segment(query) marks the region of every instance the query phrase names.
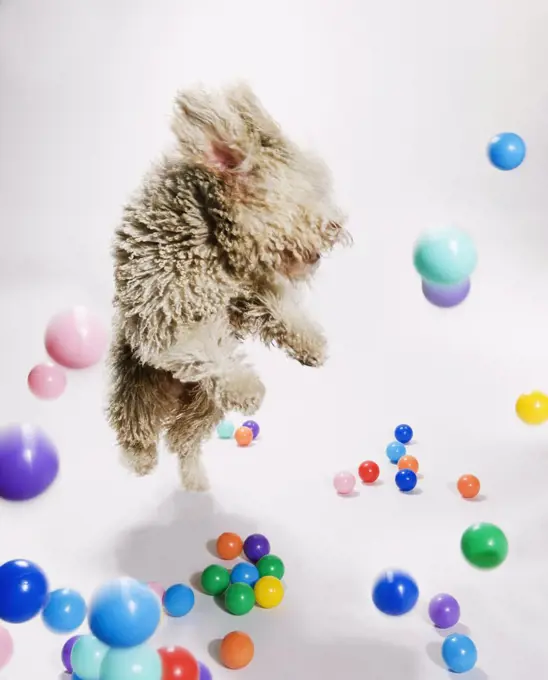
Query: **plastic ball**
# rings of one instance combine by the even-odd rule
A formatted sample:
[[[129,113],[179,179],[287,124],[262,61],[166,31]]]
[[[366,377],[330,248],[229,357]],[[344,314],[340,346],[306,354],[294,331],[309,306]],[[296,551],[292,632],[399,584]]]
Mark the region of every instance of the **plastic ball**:
[[[225,636],[221,643],[220,650],[220,659],[224,666],[230,669],[235,670],[246,667],[252,660],[254,655],[254,645],[252,640],[246,633],[235,631]]]
[[[206,594],[213,596],[221,595],[227,588],[230,582],[230,575],[227,569],[219,565],[209,565],[202,573],[201,578],[201,584],[202,588]]]
[[[110,649],[106,654],[102,663],[100,671],[100,680],[162,680],[162,661],[158,652],[147,645],[143,644],[135,647],[123,649]]]
[[[459,634],[454,634],[445,639],[442,646],[442,657],[449,670],[455,673],[463,673],[472,670],[476,664],[477,660],[477,650],[473,641],[467,636]]]
[[[270,544],[267,538],[261,534],[252,534],[246,538],[243,549],[246,556],[252,563],[258,562],[261,558],[270,553]]]
[[[59,366],[49,363],[44,363],[35,366],[30,372],[27,379],[28,386],[31,392],[37,397],[44,400],[54,400],[61,396],[66,387],[67,381],[66,375],[63,369]]]
[[[217,433],[220,439],[230,439],[234,436],[235,428],[234,424],[230,421],[224,419],[217,427]]]
[[[412,470],[417,475],[419,468],[419,464],[417,459],[413,456],[409,455],[406,455],[401,457],[397,464],[399,470],[407,469]]]
[[[379,577],[374,585],[372,595],[375,606],[383,613],[392,616],[400,616],[405,614],[412,610],[416,604],[419,596],[419,590],[417,585],[413,578],[404,572],[394,571],[388,571]]]
[[[257,581],[254,588],[256,601],[259,606],[266,609],[274,608],[282,602],[284,595],[284,588],[281,581],[273,576],[264,576]]]
[[[488,148],[488,157],[492,164],[498,169],[505,171],[513,170],[520,166],[524,160],[526,155],[526,146],[524,141],[519,135],[509,132],[497,134],[489,143]]]
[[[412,440],[413,436],[413,430],[409,425],[405,424],[399,424],[395,429],[394,433],[395,439],[399,442],[403,444],[407,444]]]
[[[42,612],[42,618],[46,626],[55,633],[68,633],[73,631],[80,627],[85,620],[87,609],[85,600],[80,593],[74,590],[66,588],[53,591],[49,594],[48,601]]]
[[[255,604],[255,597],[253,588],[249,585],[242,583],[232,583],[226,590],[224,595],[225,606],[228,612],[234,615],[245,615],[251,611]]]
[[[461,540],[461,549],[464,556],[471,565],[483,569],[491,569],[499,566],[504,562],[508,554],[508,542],[506,536],[499,527],[489,523],[480,523],[471,526],[464,533]]]
[[[201,662],[199,662],[199,680],[213,680],[212,674],[211,673],[208,667],[206,666]]]
[[[83,306],[78,306],[62,312],[52,318],[47,327],[45,335],[45,347],[50,357],[58,364],[67,368],[76,369],[87,368],[99,362],[104,354],[107,344],[107,334],[102,322],[98,317]]]
[[[406,493],[412,491],[416,487],[417,483],[417,475],[412,469],[403,469],[399,470],[395,477],[395,481],[397,486],[401,491]]]
[[[234,437],[239,447],[247,447],[252,443],[253,439],[253,433],[251,429],[243,426],[236,430]]]
[[[253,439],[255,439],[259,436],[260,430],[260,428],[257,422],[253,420],[248,420],[243,423],[242,427],[246,427],[250,429],[251,429],[253,435]]]
[[[80,639],[81,635],[75,635],[67,640],[64,644],[62,649],[61,656],[62,662],[67,672],[70,674],[74,671],[73,670],[71,659],[72,650],[76,642]]]
[[[40,428],[27,424],[17,425],[7,425],[0,429],[0,497],[12,501],[23,501],[32,499],[43,493],[54,482],[59,470],[59,461],[57,449],[51,440]]]
[[[522,394],[518,399],[515,407],[518,417],[527,424],[532,425],[539,425],[548,421],[548,396],[539,391],[535,391],[528,394]]]
[[[440,308],[450,308],[460,305],[468,296],[471,289],[471,280],[468,278],[461,282],[449,285],[433,283],[422,279],[422,292],[427,301],[433,305]]]
[[[447,629],[457,624],[460,618],[460,607],[458,602],[452,595],[441,593],[432,598],[429,604],[429,616],[435,626],[441,629]]]
[[[427,233],[420,238],[415,246],[413,257],[415,268],[424,280],[436,284],[452,285],[461,283],[468,279],[475,269],[477,264],[477,252],[473,241],[469,235],[462,231],[454,228],[446,228]]]
[[[163,673],[162,680],[201,680],[199,665],[194,656],[185,648],[177,646],[159,648],[158,653],[161,660]]]
[[[48,584],[46,576],[39,566],[29,561],[19,559],[6,562],[0,568],[0,619],[10,623],[22,623],[28,621],[38,615],[45,605],[48,598]]]
[[[152,581],[147,583],[148,587],[157,595],[161,602],[163,598],[165,591],[164,587],[158,582],[156,582]]]
[[[10,661],[13,655],[14,646],[12,637],[9,631],[0,625],[0,670],[6,666]]]
[[[389,459],[393,464],[397,464],[401,457],[406,454],[406,447],[399,442],[393,442],[388,444],[386,448],[386,454]]]
[[[342,471],[337,473],[333,479],[333,485],[335,489],[339,495],[346,495],[350,494],[355,490],[356,480],[353,474],[347,471]]]
[[[241,555],[243,548],[243,542],[240,536],[234,533],[229,532],[225,532],[218,537],[216,545],[216,550],[219,557],[224,560],[232,560],[237,558]]]
[[[70,661],[73,669],[73,673],[78,676],[81,680],[96,680],[100,677],[101,667],[103,661],[108,650],[108,647],[92,635],[82,635],[76,642],[72,649]]]
[[[380,469],[377,463],[373,461],[365,461],[359,466],[358,473],[360,478],[363,483],[370,484],[375,482],[378,478],[380,474]]]
[[[253,587],[260,577],[259,569],[253,564],[246,562],[242,562],[236,565],[235,565],[230,574],[230,583],[244,583]],[[266,556],[260,560],[259,563],[264,559],[269,556]]]
[[[91,632],[101,641],[110,647],[117,648],[124,648],[135,647],[142,644],[152,636],[159,625],[161,612],[161,605],[155,593],[145,584],[130,578],[121,578],[107,583],[97,590],[91,600],[89,607],[89,624]]]
[[[261,577],[266,576],[273,576],[278,579],[282,579],[285,573],[285,567],[283,561],[275,555],[269,554],[260,559],[256,566]]]
[[[480,490],[480,482],[478,478],[473,475],[463,475],[458,479],[457,486],[458,490],[462,497],[466,499],[471,499],[475,497],[479,494]]]
[[[163,605],[167,614],[172,617],[183,617],[191,611],[195,603],[195,596],[193,590],[189,587],[183,584],[174,584],[165,591],[163,598]]]

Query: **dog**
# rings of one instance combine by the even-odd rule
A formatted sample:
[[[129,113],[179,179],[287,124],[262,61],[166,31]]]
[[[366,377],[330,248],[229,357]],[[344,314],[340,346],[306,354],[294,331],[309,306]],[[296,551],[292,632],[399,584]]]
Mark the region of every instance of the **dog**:
[[[255,336],[268,346],[276,346],[305,366],[320,367],[326,359],[326,342],[322,329],[304,316],[299,304],[299,288],[314,275],[323,257],[338,244],[350,245],[352,239],[344,226],[345,217],[335,202],[330,174],[322,161],[290,141],[247,84],[239,83],[213,92],[197,87],[177,94],[172,122],[175,144],[149,172],[137,194],[127,204],[113,241],[115,318],[110,353],[111,381],[108,416],[124,459],[137,475],[147,475],[157,466],[159,437],[164,433],[169,449],[179,457],[182,483],[187,490],[206,490],[209,484],[200,462],[201,445],[229,410],[254,415],[262,402],[266,389],[243,352],[242,339]]]

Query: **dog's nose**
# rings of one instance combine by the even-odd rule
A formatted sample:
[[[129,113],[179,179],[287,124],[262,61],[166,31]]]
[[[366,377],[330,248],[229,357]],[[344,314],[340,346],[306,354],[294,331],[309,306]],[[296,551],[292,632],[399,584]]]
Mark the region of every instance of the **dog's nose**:
[[[310,256],[308,262],[310,265],[314,265],[315,264],[319,261],[321,256],[320,255],[319,253],[315,253]]]

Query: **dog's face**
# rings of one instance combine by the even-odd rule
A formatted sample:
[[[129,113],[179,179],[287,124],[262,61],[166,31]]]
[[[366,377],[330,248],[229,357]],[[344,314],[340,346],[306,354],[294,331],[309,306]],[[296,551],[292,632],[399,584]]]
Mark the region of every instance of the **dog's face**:
[[[216,186],[221,187],[221,206],[214,209],[214,237],[238,275],[250,279],[278,274],[293,280],[308,279],[318,267],[322,257],[338,243],[350,243],[350,238],[343,226],[343,216],[333,200],[331,178],[322,162],[301,150],[285,137],[280,129],[247,87],[237,86],[216,95],[199,91],[183,93],[176,99],[176,113],[173,126],[185,162],[199,166],[216,177]]]

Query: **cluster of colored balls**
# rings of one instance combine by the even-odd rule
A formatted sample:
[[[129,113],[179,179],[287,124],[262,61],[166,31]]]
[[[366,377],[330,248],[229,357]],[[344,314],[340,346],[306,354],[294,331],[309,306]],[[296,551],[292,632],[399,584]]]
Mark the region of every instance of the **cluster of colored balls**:
[[[515,409],[518,416],[524,423],[531,425],[541,425],[548,421],[548,396],[539,391],[535,391],[528,394],[522,394],[518,399],[516,403]]]
[[[257,422],[252,420],[245,421],[240,427],[236,429],[233,423],[228,420],[223,420],[217,427],[217,433],[219,438],[224,439],[235,439],[239,447],[247,447],[259,436],[260,428]]]
[[[390,462],[398,466],[398,471],[395,477],[395,483],[399,490],[405,493],[412,491],[417,486],[419,464],[417,459],[414,456],[407,454],[406,445],[413,439],[413,429],[408,425],[402,424],[397,426],[394,432],[395,440],[386,446],[386,454]]]

